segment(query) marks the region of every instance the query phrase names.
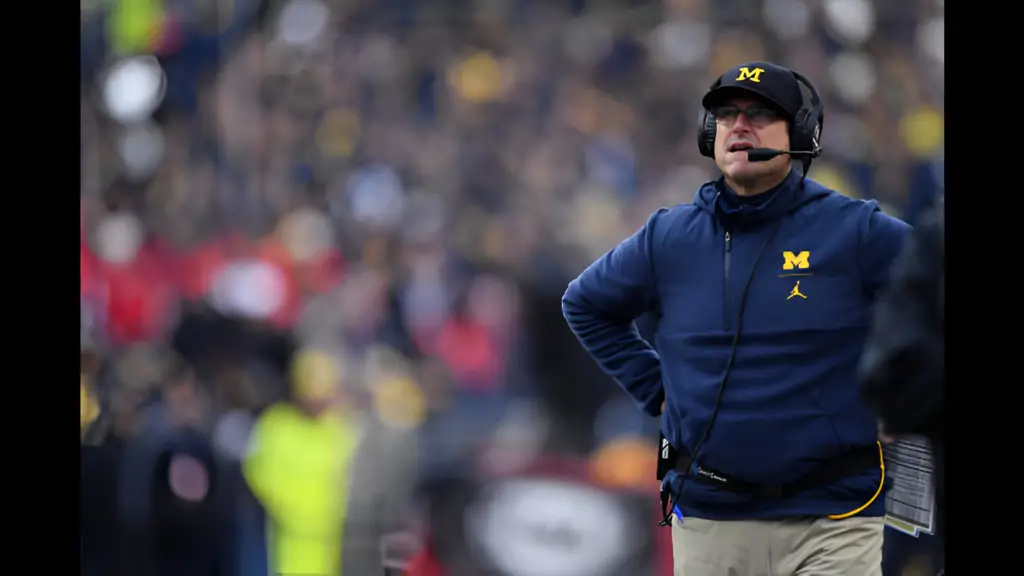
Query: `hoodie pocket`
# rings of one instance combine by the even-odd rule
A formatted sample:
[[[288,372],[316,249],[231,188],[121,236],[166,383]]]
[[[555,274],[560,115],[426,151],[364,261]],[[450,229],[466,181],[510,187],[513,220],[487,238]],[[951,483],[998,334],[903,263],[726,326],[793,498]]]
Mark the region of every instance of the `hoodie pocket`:
[[[722,414],[698,460],[707,468],[744,481],[758,483],[784,483],[797,479],[822,462],[839,454],[842,450],[833,425],[828,416],[819,412],[806,411],[801,415],[794,414],[786,418],[764,415],[740,419]]]

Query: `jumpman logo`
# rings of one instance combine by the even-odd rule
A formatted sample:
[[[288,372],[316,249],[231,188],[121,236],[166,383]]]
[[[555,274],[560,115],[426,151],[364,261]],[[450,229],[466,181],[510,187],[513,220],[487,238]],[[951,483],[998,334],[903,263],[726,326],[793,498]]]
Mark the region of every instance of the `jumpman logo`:
[[[796,283],[793,289],[789,295],[786,300],[792,299],[794,297],[799,297],[804,299],[808,298],[799,291],[800,281],[796,281]]]

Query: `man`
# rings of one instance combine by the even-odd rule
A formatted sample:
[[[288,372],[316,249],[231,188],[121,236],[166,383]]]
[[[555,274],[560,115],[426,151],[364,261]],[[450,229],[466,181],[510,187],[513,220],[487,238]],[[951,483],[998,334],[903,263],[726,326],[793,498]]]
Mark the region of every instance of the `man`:
[[[701,187],[692,204],[657,210],[641,229],[594,263],[569,285],[561,301],[566,322],[599,365],[620,383],[645,413],[662,416],[662,462],[672,464],[663,481],[664,494],[675,504],[671,520],[675,575],[871,576],[880,575],[884,504],[881,454],[875,418],[858,396],[857,364],[869,328],[871,307],[910,227],[882,213],[876,203],[850,199],[805,177],[811,159],[818,154],[823,109],[816,91],[804,77],[774,64],[754,61],[726,72],[703,98],[704,115],[698,141],[702,155],[713,157],[724,176]],[[654,347],[639,336],[633,320],[650,311],[659,318]],[[804,162],[800,171],[778,150],[791,151]]]
[[[940,199],[926,214],[907,242],[905,250],[893,270],[893,281],[876,306],[873,330],[861,363],[863,395],[877,411],[885,433],[897,436],[915,435],[927,438],[931,444],[935,466],[935,476],[937,524],[941,529],[944,494],[943,470],[944,450],[944,250],[944,202]]]

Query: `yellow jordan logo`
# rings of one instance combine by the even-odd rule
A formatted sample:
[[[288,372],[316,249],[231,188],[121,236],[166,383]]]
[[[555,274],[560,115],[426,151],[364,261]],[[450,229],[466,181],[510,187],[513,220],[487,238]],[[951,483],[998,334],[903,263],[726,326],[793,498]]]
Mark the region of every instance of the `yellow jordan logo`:
[[[799,297],[804,299],[808,299],[805,295],[801,293],[799,289],[800,281],[796,281],[796,283],[793,289],[789,295],[786,300],[792,299],[794,297]]]

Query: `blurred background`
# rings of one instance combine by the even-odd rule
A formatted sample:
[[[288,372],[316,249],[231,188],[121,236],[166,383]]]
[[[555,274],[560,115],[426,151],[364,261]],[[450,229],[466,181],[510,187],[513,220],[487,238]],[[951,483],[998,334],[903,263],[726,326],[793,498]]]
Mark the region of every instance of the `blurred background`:
[[[940,0],[81,0],[81,224],[82,574],[86,576],[456,574],[514,576],[610,576],[671,573],[667,531],[657,529],[656,428],[583,353],[561,319],[559,301],[566,284],[588,263],[641,225],[659,206],[690,202],[698,185],[718,175],[694,144],[700,97],[717,74],[743,61],[766,59],[795,68],[817,84],[825,103],[824,156],[815,162],[810,177],[853,197],[872,198],[911,223],[943,188],[944,21]]]

